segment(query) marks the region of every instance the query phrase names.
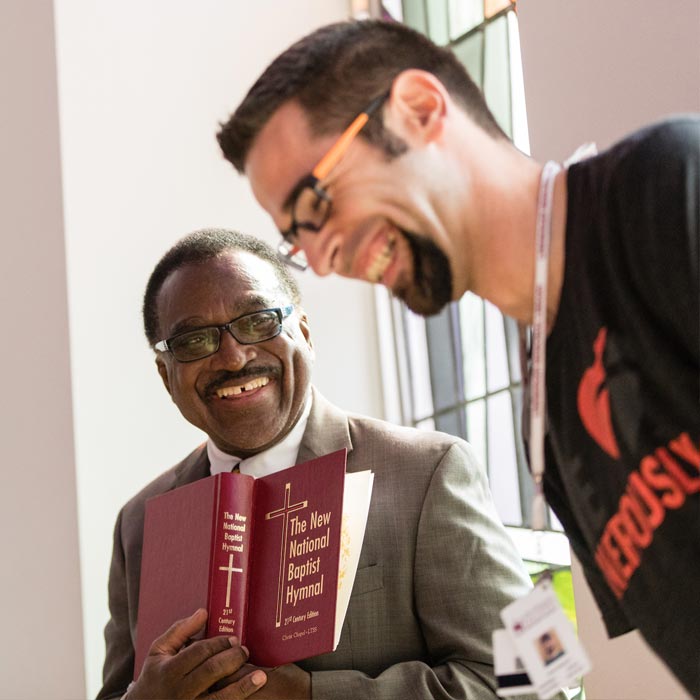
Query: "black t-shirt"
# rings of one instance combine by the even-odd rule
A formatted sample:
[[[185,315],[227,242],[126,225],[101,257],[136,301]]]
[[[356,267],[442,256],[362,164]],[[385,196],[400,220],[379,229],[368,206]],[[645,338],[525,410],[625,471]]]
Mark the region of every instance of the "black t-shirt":
[[[565,528],[603,614],[609,633],[614,636],[636,627],[694,697],[700,696],[700,293],[698,279],[700,215],[700,117],[688,116],[669,120],[637,132],[600,155],[571,166],[567,174],[568,195],[564,279],[558,314],[547,344],[548,435],[546,445],[545,491],[549,502]]]

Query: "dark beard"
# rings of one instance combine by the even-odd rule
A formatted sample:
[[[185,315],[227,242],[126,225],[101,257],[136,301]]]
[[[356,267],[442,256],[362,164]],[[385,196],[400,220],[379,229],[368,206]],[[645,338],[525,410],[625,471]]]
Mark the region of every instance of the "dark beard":
[[[439,313],[452,299],[452,275],[448,259],[444,252],[432,241],[424,237],[401,229],[402,234],[409,244],[412,255],[414,271],[412,283],[401,285],[394,290],[394,295],[406,303],[409,309],[422,316],[429,316]]]

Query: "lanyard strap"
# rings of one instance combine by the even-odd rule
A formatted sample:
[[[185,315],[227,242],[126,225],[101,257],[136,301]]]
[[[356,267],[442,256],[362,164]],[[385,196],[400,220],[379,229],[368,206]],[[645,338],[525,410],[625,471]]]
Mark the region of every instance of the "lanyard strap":
[[[547,288],[551,234],[553,194],[555,179],[562,167],[554,161],[548,161],[542,171],[538,197],[535,248],[535,274],[533,306],[530,399],[530,434],[529,447],[531,472],[535,483],[535,492],[532,505],[532,528],[536,530],[544,529],[546,522],[546,506],[543,492],[544,460],[544,447],[546,396],[545,378],[546,362],[547,316]]]

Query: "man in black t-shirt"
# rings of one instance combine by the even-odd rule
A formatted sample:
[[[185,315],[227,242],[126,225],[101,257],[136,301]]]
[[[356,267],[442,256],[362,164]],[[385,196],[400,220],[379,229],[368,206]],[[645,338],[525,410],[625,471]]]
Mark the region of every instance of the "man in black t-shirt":
[[[642,130],[597,157],[572,165],[567,174],[567,208],[564,276],[556,317],[547,342],[548,451],[545,491],[549,502],[559,517],[582,564],[611,634],[637,627],[690,691],[697,695],[700,670],[700,608],[696,585],[700,576],[700,386],[698,380],[698,217],[700,193],[700,120],[680,118]]]
[[[631,136],[607,152],[561,170],[554,180],[551,207],[551,237],[546,292],[548,437],[546,443],[545,492],[584,567],[611,635],[636,627],[694,696],[700,695],[700,441],[698,233],[700,212],[700,116],[660,124]],[[348,23],[321,28],[285,51],[263,73],[217,137],[225,155],[250,181],[254,194],[284,235],[281,251],[293,265],[307,261],[319,275],[334,273],[383,284],[419,314],[433,314],[471,290],[523,324],[532,323],[536,225],[542,166],[517,150],[495,122],[478,89],[452,54],[400,24],[376,22]]]

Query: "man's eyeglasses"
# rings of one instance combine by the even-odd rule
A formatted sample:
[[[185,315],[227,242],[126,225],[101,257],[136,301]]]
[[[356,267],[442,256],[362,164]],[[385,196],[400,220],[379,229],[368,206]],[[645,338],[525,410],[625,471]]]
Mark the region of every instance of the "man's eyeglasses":
[[[205,358],[219,351],[222,331],[227,331],[239,344],[255,344],[274,338],[281,333],[283,320],[292,313],[294,306],[289,305],[284,307],[267,309],[242,315],[221,326],[209,326],[178,334],[170,338],[160,341],[153,346],[155,350],[162,352],[168,351],[180,362],[189,362]]]
[[[292,222],[288,229],[281,232],[283,238],[278,247],[278,253],[285,263],[304,271],[308,265],[304,252],[297,244],[298,234],[300,229],[316,233],[320,231],[326,223],[331,213],[332,198],[320,184],[342,158],[357,135],[367,123],[372,115],[377,112],[389,95],[389,91],[373,100],[352,122],[334,144],[313,169],[312,173],[300,181],[290,197]]]

